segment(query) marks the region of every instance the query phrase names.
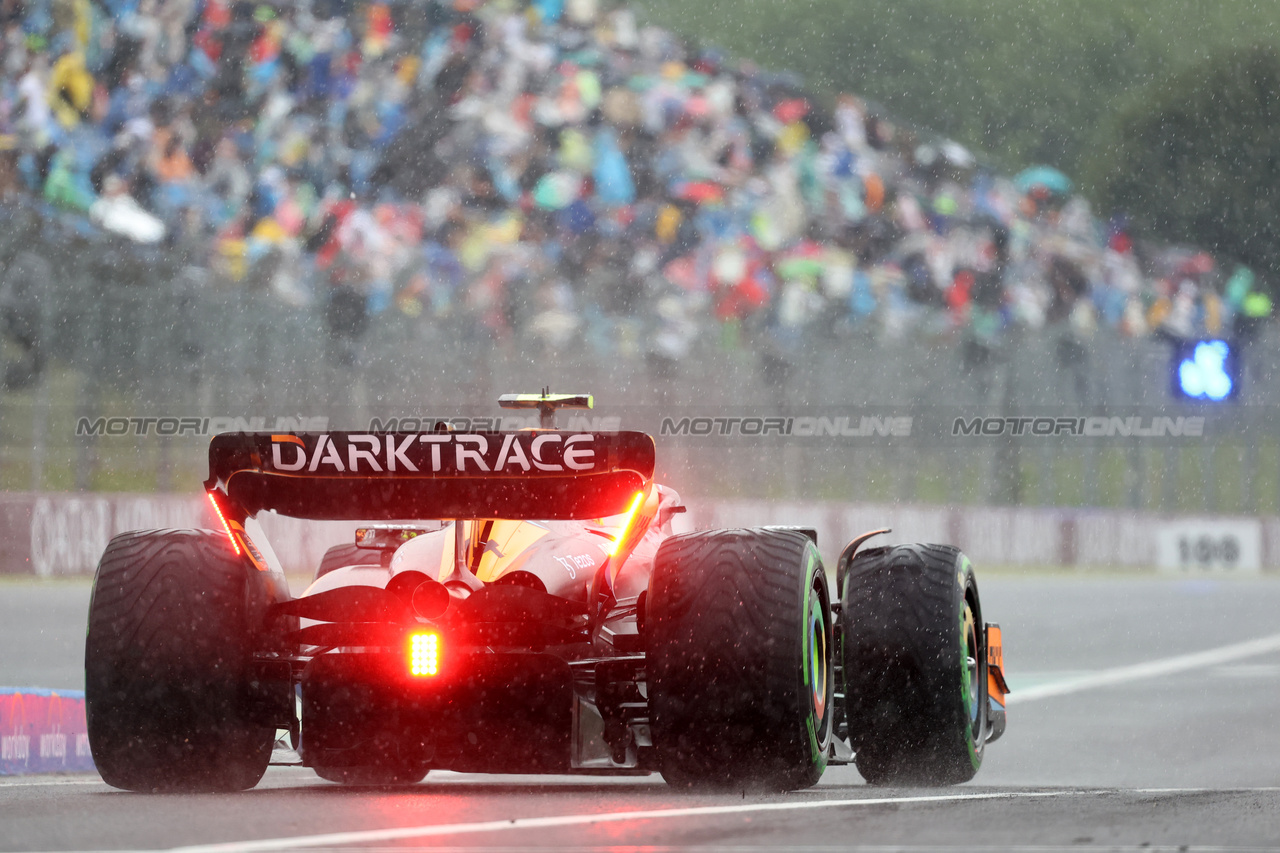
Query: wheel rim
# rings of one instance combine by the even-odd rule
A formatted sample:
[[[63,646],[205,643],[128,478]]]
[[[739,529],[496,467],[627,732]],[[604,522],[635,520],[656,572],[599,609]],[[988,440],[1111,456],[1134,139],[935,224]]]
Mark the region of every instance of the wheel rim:
[[[978,728],[980,724],[980,668],[977,656],[979,652],[976,621],[971,604],[966,598],[963,615],[963,638],[964,646],[962,652],[964,687],[966,691],[970,725],[975,739],[980,735]]]
[[[827,646],[827,632],[826,618],[820,593],[815,587],[810,589],[809,623],[807,629],[806,653],[808,660],[808,669],[811,674],[810,683],[811,700],[816,721],[821,725],[825,723],[825,716],[829,678],[829,658]]]

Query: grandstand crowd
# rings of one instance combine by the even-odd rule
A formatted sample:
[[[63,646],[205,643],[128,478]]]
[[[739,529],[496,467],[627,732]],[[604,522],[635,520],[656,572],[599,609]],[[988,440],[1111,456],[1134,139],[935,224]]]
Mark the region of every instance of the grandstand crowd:
[[[0,196],[34,197],[132,241],[170,246],[229,286],[265,286],[289,304],[323,310],[335,335],[359,338],[387,311],[429,323],[467,323],[497,339],[678,360],[706,341],[729,347],[766,346],[784,353],[814,337],[952,335],[993,347],[1013,328],[1051,329],[1085,345],[1092,334],[1206,336],[1228,334],[1236,317],[1264,313],[1252,274],[1193,250],[1136,243],[1121,218],[1100,219],[1061,174],[1045,168],[1007,178],[957,144],[900,125],[852,95],[817,99],[796,80],[691,45],[607,0],[280,0],[0,0]]]

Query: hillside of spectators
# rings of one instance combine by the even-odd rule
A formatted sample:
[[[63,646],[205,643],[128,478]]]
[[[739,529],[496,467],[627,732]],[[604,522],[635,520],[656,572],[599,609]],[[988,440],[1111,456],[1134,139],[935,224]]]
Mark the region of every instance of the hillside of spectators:
[[[795,79],[690,46],[665,30],[640,26],[629,7],[595,0],[423,0],[416,2],[185,0],[0,0],[0,194],[36,198],[137,243],[160,244],[217,273],[218,287],[264,286],[297,309],[323,311],[332,334],[353,341],[375,332],[380,314],[397,311],[428,324],[467,324],[482,336],[551,350],[585,344],[603,356],[642,356],[665,366],[706,345],[751,349],[783,363],[808,342],[862,335],[878,339],[954,336],[981,354],[1020,329],[1046,329],[1081,349],[1094,334],[1185,337],[1229,335],[1238,319],[1271,313],[1250,272],[1191,249],[1135,245],[1122,218],[1102,219],[1050,168],[1002,177],[957,144],[898,125],[850,94],[827,110]]]

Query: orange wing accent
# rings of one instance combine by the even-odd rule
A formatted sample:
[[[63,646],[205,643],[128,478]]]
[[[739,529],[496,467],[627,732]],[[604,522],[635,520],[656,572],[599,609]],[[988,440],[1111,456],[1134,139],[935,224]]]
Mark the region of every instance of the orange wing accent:
[[[1002,633],[999,625],[989,623],[986,627],[987,661],[988,669],[988,688],[989,694],[1001,707],[1005,705],[1005,696],[1010,692],[1003,673]]]

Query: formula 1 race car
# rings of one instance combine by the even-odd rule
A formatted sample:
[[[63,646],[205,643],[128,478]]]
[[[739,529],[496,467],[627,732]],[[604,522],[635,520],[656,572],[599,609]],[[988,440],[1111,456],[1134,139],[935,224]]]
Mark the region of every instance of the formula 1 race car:
[[[432,768],[493,773],[660,774],[673,787],[785,791],[814,785],[829,764],[853,763],[872,784],[953,784],[971,779],[1005,723],[1000,629],[984,622],[974,571],[962,552],[944,545],[861,548],[879,530],[854,539],[838,557],[834,603],[813,530],[783,526],[677,533],[685,507],[674,490],[654,483],[655,445],[646,433],[555,431],[556,408],[591,406],[589,396],[544,394],[504,396],[502,406],[540,409],[542,430],[460,433],[442,423],[422,433],[228,433],[212,438],[206,490],[223,530],[140,530],[112,538],[96,571],[86,645],[86,703],[92,756],[105,782],[129,790],[239,790],[255,786],[271,761],[278,730],[287,730],[297,757],[325,779],[348,784],[418,783]],[[255,516],[267,509],[298,518],[379,522],[356,530],[356,541],[331,549],[310,587],[295,599]]]

